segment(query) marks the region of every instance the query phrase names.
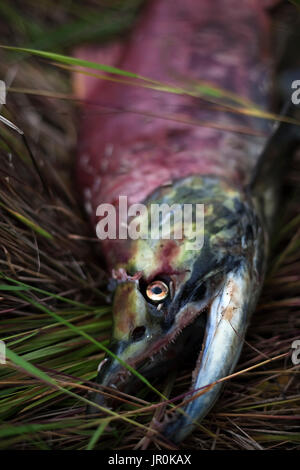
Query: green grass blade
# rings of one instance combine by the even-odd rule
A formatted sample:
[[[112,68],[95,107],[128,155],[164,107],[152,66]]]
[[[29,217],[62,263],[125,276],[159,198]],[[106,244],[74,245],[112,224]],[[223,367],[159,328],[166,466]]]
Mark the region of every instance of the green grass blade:
[[[112,352],[108,348],[88,334],[81,329],[77,327],[70,322],[59,315],[38,302],[28,297],[17,292],[16,294],[21,298],[25,300],[33,305],[40,310],[49,315],[57,321],[66,326],[81,336],[88,340],[94,344],[107,354],[117,361],[134,375],[141,381],[150,389],[162,398],[166,400],[166,397],[158,390],[142,375],[132,367]]]
[[[107,426],[110,423],[106,420],[104,420],[99,426],[93,434],[90,440],[86,449],[87,450],[93,450],[94,447],[105,430]]]

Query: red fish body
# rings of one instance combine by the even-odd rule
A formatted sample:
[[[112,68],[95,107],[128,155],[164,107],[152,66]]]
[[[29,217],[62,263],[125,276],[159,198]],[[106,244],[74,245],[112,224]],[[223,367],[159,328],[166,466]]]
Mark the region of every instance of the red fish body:
[[[270,221],[276,208],[274,183],[271,170],[260,187],[260,194],[249,183],[270,131],[264,120],[248,116],[241,108],[250,101],[268,111],[271,93],[272,61],[269,53],[270,27],[266,4],[274,3],[255,0],[184,0],[154,0],[148,2],[129,39],[121,45],[115,44],[102,50],[81,50],[80,57],[115,66],[154,81],[150,90],[146,81],[129,85],[92,78],[77,78],[77,91],[84,101],[78,148],[77,181],[83,192],[85,205],[94,226],[97,222],[96,211],[99,204],[110,203],[118,209],[119,196],[128,196],[128,204],[145,203],[149,208],[152,203],[205,204],[204,245],[196,252],[191,252],[186,240],[103,240],[102,245],[110,275],[112,268],[119,270],[113,308],[114,322],[111,348],[119,359],[145,374],[171,367],[178,360],[188,357],[191,345],[201,352],[192,376],[191,393],[223,378],[231,373],[238,359],[249,318],[257,300],[265,271]],[[165,435],[178,442],[193,429],[196,420],[202,419],[218,397],[221,387],[219,383],[193,399],[174,423],[165,427]],[[100,385],[123,387],[133,378],[119,361],[110,357],[102,364],[97,380]],[[239,113],[219,106],[220,89],[226,90],[228,104],[240,103]],[[212,103],[199,99],[199,91],[204,88]],[[100,392],[95,398],[95,403],[104,404]],[[167,85],[173,88],[172,92],[163,91],[159,88]]]
[[[238,184],[244,184],[249,177],[259,155],[263,140],[256,137],[178,122],[163,117],[174,116],[184,119],[210,122],[224,128],[228,126],[234,129],[247,128],[251,131],[264,132],[266,128],[262,120],[206,109],[201,100],[188,96],[157,91],[141,87],[90,79],[86,84],[89,88],[83,91],[87,103],[85,108],[80,130],[77,173],[79,185],[83,188],[85,201],[95,223],[96,208],[101,202],[116,203],[120,194],[129,197],[128,203],[143,201],[157,188],[171,181],[194,174],[222,175]],[[150,2],[128,41],[122,46],[112,46],[110,56],[107,50],[97,52],[96,59],[104,63],[113,62],[118,67],[164,83],[186,88],[195,80],[208,82],[253,101],[263,108],[268,106],[270,94],[271,62],[267,53],[269,37],[268,18],[264,8],[264,2],[249,0],[206,1],[190,0],[159,0]]]

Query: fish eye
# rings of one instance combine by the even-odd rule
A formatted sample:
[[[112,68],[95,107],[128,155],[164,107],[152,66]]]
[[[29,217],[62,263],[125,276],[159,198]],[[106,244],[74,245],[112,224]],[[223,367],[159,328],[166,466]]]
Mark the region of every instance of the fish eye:
[[[146,294],[149,299],[154,302],[160,302],[164,300],[165,300],[169,293],[169,289],[167,285],[163,281],[157,280],[152,282],[147,286],[146,290]]]

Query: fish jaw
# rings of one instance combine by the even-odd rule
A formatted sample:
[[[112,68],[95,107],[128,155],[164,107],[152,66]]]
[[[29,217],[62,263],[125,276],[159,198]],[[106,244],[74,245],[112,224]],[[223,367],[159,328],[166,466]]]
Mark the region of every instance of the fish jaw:
[[[250,316],[255,306],[259,293],[258,281],[253,274],[251,267],[242,263],[236,270],[229,272],[222,288],[211,304],[206,325],[206,335],[203,343],[202,350],[193,373],[193,381],[190,392],[186,398],[186,404],[182,406],[183,413],[177,413],[173,419],[165,426],[164,433],[166,437],[176,443],[182,441],[208,413],[216,401],[221,391],[224,381],[233,371],[239,358]]]
[[[259,206],[254,204],[249,195],[218,178],[201,176],[183,179],[166,188],[161,188],[147,201],[147,205],[166,203],[170,204],[204,203],[204,245],[197,251],[187,249],[188,243],[184,238],[179,240],[160,240],[147,239],[131,240],[129,260],[126,266],[116,267],[116,271],[126,272],[126,276],[119,276],[113,303],[113,328],[111,349],[118,358],[107,357],[98,374],[97,382],[103,386],[112,386],[130,393],[136,388],[137,378],[124,366],[124,362],[147,377],[158,373],[177,364],[183,365],[195,348],[200,355],[196,363],[189,397],[194,398],[183,408],[184,414],[175,414],[175,421],[166,426],[165,435],[170,439],[179,442],[195,427],[195,420],[202,419],[210,409],[220,393],[221,384],[216,382],[230,374],[238,360],[249,318],[258,297],[264,274],[267,245],[266,234],[259,211]],[[162,280],[169,285],[170,294],[159,306],[149,300],[145,294],[145,286],[157,279]],[[99,404],[105,404],[104,394],[98,393],[93,400]],[[208,385],[212,386],[197,397],[195,390]]]

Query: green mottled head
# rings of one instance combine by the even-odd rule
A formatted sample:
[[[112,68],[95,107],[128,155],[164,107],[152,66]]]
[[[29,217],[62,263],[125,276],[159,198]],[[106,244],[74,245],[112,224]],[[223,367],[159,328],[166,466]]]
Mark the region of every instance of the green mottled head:
[[[247,194],[217,178],[207,176],[187,178],[158,190],[146,202],[149,216],[153,204],[179,205],[183,209],[185,204],[193,206],[193,216],[182,235],[178,229],[179,218],[171,226],[171,237],[167,239],[150,237],[150,219],[142,215],[140,219],[143,238],[130,241],[128,262],[115,267],[115,289],[113,307],[113,318],[114,322],[111,345],[111,350],[123,360],[144,374],[149,376],[160,373],[189,359],[195,350],[203,352],[202,361],[198,361],[193,383],[194,387],[201,368],[207,367],[206,380],[214,380],[231,369],[236,360],[249,316],[258,295],[259,280],[264,270],[264,253],[261,249],[263,233],[260,221],[252,202]],[[134,378],[118,361],[107,358],[99,373],[98,384],[119,386],[134,384]],[[211,367],[208,348],[213,348],[221,362]],[[204,226],[196,217],[196,204],[204,206],[197,208],[204,213]],[[159,226],[166,227],[168,219],[166,214],[160,219]],[[197,239],[188,238],[193,231]],[[101,403],[101,394],[95,399]],[[222,332],[218,327],[222,324]]]

